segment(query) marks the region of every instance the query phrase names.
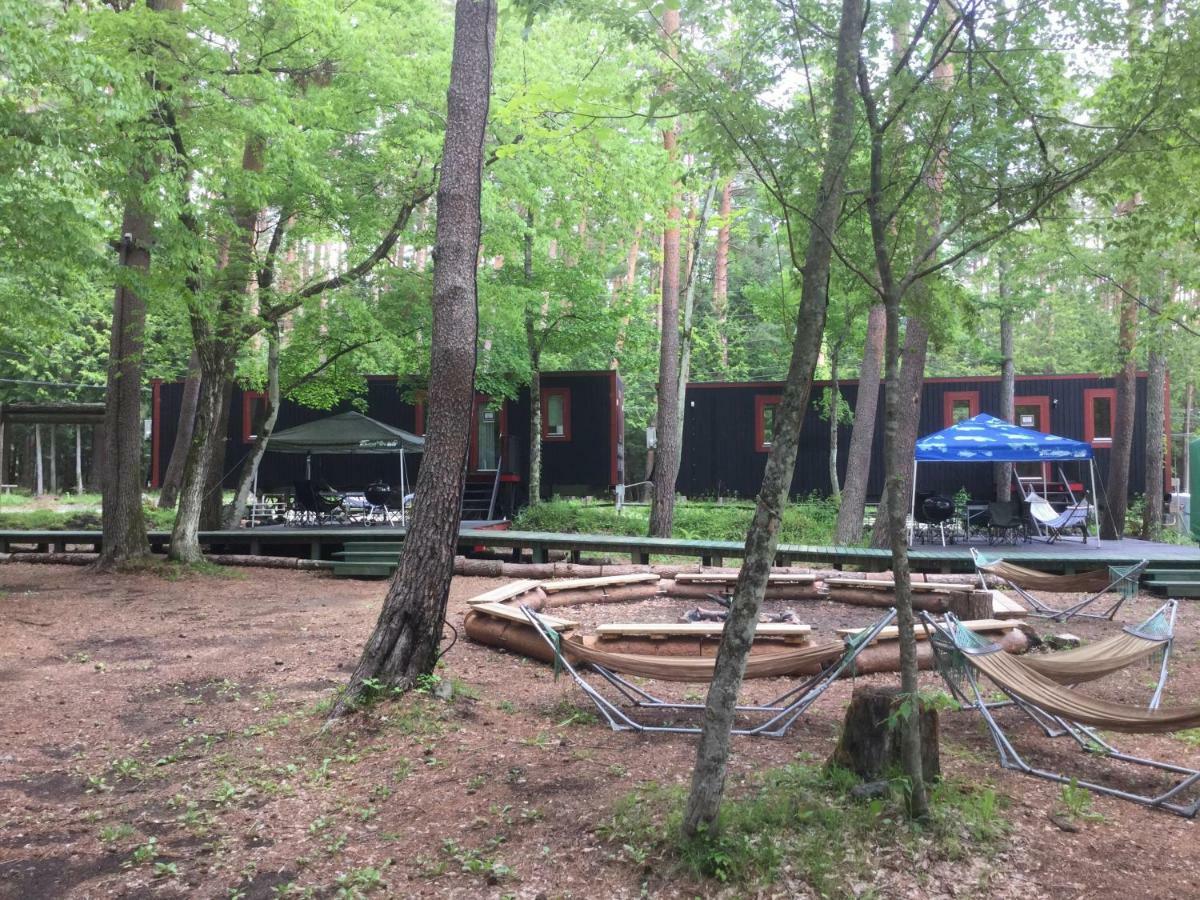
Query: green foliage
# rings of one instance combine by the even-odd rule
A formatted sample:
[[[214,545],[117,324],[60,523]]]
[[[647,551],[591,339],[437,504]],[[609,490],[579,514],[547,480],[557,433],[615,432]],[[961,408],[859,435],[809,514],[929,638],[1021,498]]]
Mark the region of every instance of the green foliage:
[[[740,795],[725,800],[716,828],[693,839],[683,838],[681,828],[685,795],[682,787],[645,784],[619,801],[598,832],[637,865],[661,865],[697,877],[747,887],[773,883],[786,863],[790,877],[801,877],[820,896],[846,893],[850,885],[876,876],[880,857],[899,850],[901,857],[923,853],[948,860],[998,851],[1009,826],[1001,817],[998,794],[988,788],[943,781],[933,789],[930,822],[921,826],[905,821],[902,792],[896,788],[889,797],[856,802],[847,795],[858,779],[844,770],[794,764],[757,775]]]
[[[618,515],[613,505],[567,500],[553,500],[520,511],[514,520],[514,527],[523,530],[563,533],[586,533],[643,536],[647,527],[648,507],[627,504]],[[683,539],[742,541],[753,514],[753,506],[745,503],[706,503],[697,500],[677,503],[672,536]],[[784,543],[831,544],[837,513],[836,505],[832,500],[813,498],[790,504],[784,511],[779,540]]]

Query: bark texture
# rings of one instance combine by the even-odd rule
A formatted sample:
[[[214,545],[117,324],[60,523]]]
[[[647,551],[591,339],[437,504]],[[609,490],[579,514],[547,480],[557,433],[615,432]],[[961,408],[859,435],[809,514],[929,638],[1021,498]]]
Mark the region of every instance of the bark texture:
[[[194,350],[189,359],[187,375],[184,384],[175,440],[166,470],[161,484],[158,505],[160,509],[172,509],[176,506],[188,452],[192,438],[200,386],[200,369],[198,356]]]
[[[656,448],[654,458],[652,505],[649,520],[649,536],[670,537],[672,532],[676,482],[680,461],[678,383],[680,367],[680,337],[679,314],[680,282],[680,210],[677,197],[672,199],[666,218],[667,223],[663,233],[659,375],[657,386]],[[679,28],[680,16],[678,9],[668,9],[663,13],[662,26],[668,54],[673,54],[674,41]],[[663,145],[670,159],[675,159],[677,140],[676,125],[663,132]],[[664,91],[672,89],[668,83]]]
[[[541,501],[542,419],[543,415],[541,399],[541,344],[536,331],[536,314],[531,301],[527,296],[524,309],[524,327],[531,374],[530,382],[529,485],[529,505],[535,505]],[[531,285],[533,278],[533,262],[534,218],[531,210],[526,213],[526,231],[524,241],[524,278],[527,285]]]
[[[1167,362],[1162,347],[1162,335],[1157,322],[1151,322],[1153,331],[1148,358],[1148,368],[1144,456],[1145,462],[1143,520],[1141,524],[1141,537],[1147,540],[1157,540],[1160,536],[1163,521],[1164,479],[1164,436],[1166,420],[1165,407],[1167,400]],[[1161,300],[1151,303],[1150,313],[1157,317],[1161,312]]]
[[[677,425],[679,453],[681,456],[682,440],[686,414],[686,388],[690,374],[690,365],[696,280],[696,264],[701,252],[717,183],[714,178],[704,199],[693,232],[684,290],[684,299],[679,370],[677,377]]]
[[[721,223],[718,231],[714,264],[713,313],[718,322],[720,347],[720,356],[722,368],[727,370],[729,363],[727,322],[728,310],[728,269],[730,242],[730,221],[732,209],[733,180],[728,178],[722,188],[719,213]]]
[[[1138,320],[1138,305],[1133,292],[1136,288],[1135,284],[1124,285],[1122,292],[1117,350],[1121,368],[1116,377],[1116,397],[1113,436],[1107,487],[1108,510],[1101,518],[1101,534],[1104,539],[1120,539],[1124,534],[1130,484],[1130,468],[1136,407],[1136,359],[1134,354]]]
[[[143,480],[141,389],[146,303],[129,285],[122,283],[116,288],[108,365],[104,429],[104,470],[101,482],[103,543],[98,565],[102,568],[110,568],[148,555],[149,549],[141,497]],[[135,200],[126,204],[121,227],[120,262],[122,267],[144,271],[149,269],[153,218]]]
[[[495,0],[457,0],[454,39],[441,181],[438,187],[428,428],[426,455],[418,479],[413,520],[383,608],[344,695],[331,715],[343,715],[359,697],[364,679],[374,678],[405,689],[436,665],[453,565],[469,445],[478,326],[476,268],[480,239],[480,198],[483,151],[491,82],[496,20]]]
[[[895,470],[890,467],[872,534],[872,547],[883,548],[890,546],[891,518],[894,513],[890,502],[892,490],[899,491],[900,531],[904,532],[904,524],[911,498],[915,444],[918,437],[922,390],[929,338],[928,328],[917,316],[908,319],[905,329],[903,360],[897,372],[889,372],[887,376],[887,392],[895,394],[898,400],[896,430],[897,456],[892,460]],[[892,474],[899,476],[899,481],[893,481]]]
[[[850,442],[836,526],[835,541],[839,544],[857,544],[862,538],[865,507],[875,429],[886,324],[886,313],[882,303],[872,305],[868,314],[867,330]]]
[[[266,406],[257,412],[253,423],[255,439],[250,451],[243,463],[234,498],[224,516],[223,526],[230,529],[238,527],[245,511],[258,468],[278,417],[281,398],[279,375],[281,330],[276,321],[267,330],[268,349]]]
[[[1000,333],[1001,378],[1000,385],[1000,406],[999,417],[1010,423],[1015,423],[1015,385],[1014,336],[1012,314],[1008,309],[1004,308],[1001,313],[999,325]],[[995,467],[995,492],[997,501],[1009,501],[1011,497],[1011,486],[1013,474],[1013,463],[997,463]],[[999,290],[1002,305],[1006,300],[1005,265],[1001,260]]]
[[[834,232],[842,200],[846,167],[854,144],[854,81],[859,59],[863,13],[862,0],[842,0],[828,137],[819,189],[812,206],[811,225],[802,274],[801,296],[789,370],[776,416],[776,428],[752,522],[747,533],[745,559],[738,578],[709,689],[683,828],[692,837],[715,827],[726,778],[734,711],[779,535],[780,524],[795,465],[802,421],[808,402],[821,345],[828,304],[828,276]]]
[[[888,778],[901,761],[901,731],[898,724],[904,697],[894,686],[868,685],[856,689],[846,710],[841,736],[828,764],[852,771],[867,782]],[[936,709],[922,709],[920,713],[922,721],[922,764],[925,779],[930,781],[940,776],[940,758],[938,740],[938,714]]]

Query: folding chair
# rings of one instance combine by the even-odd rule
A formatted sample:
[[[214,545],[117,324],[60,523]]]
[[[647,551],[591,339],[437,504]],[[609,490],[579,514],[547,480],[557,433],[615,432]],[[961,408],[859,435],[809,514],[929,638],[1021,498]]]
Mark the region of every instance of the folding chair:
[[[581,670],[591,670],[636,709],[671,711],[701,711],[706,704],[676,702],[659,698],[621,676],[628,675],[679,681],[711,682],[716,658],[663,658],[645,655],[617,653],[586,647],[578,638],[561,635],[528,606],[521,611],[554,654],[555,671],[566,671],[594,704],[614,731],[629,730],[652,733],[699,733],[701,727],[642,723],[604,696],[583,677]],[[803,662],[821,662],[822,670],[764,705],[738,705],[737,713],[765,715],[765,720],[752,727],[732,728],[732,734],[783,737],[794,722],[849,668],[860,654],[895,617],[895,609],[891,609],[873,626],[840,642],[833,642],[766,654],[748,663],[746,677],[780,677]],[[566,656],[571,655],[582,661],[580,666],[573,665]]]
[[[1048,543],[1055,543],[1069,531],[1076,528],[1080,529],[1083,542],[1087,542],[1090,506],[1086,498],[1081,498],[1061,512],[1054,509],[1050,502],[1035,492],[1031,492],[1027,498],[1030,517],[1035,530],[1039,536],[1045,538]]]
[[[1136,597],[1140,574],[1148,565],[1148,559],[1129,566],[1110,566],[1069,575],[1057,575],[1027,568],[980,552],[977,548],[970,548],[982,588],[988,589],[987,575],[1014,591],[1031,605],[1030,615],[1064,622],[1075,616],[1112,620],[1120,607],[1128,600]],[[1048,605],[1033,594],[1034,590],[1058,593],[1087,592],[1084,598],[1064,609]],[[1118,593],[1116,601],[1108,608],[1098,613],[1082,611],[1110,591]]]
[[[938,669],[953,694],[966,705],[975,708],[983,717],[996,746],[1003,767],[1051,781],[1078,785],[1093,791],[1192,818],[1200,811],[1200,797],[1185,802],[1180,798],[1200,784],[1200,770],[1123,753],[1100,736],[1096,729],[1136,734],[1163,733],[1200,726],[1200,705],[1163,709],[1145,709],[1098,699],[1060,684],[1034,670],[1027,663],[964,628],[951,613],[940,623],[924,613]],[[992,682],[1011,702],[1044,729],[1050,722],[1072,737],[1085,752],[1179,776],[1169,788],[1156,794],[1141,794],[1035,767],[1021,756],[991,711],[998,705],[985,700],[978,680],[982,675]]]

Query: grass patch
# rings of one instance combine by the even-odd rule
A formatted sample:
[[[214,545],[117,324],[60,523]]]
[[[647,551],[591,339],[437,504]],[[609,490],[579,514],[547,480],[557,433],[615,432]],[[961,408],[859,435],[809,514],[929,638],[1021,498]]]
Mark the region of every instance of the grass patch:
[[[98,530],[102,527],[98,495],[85,495],[68,499],[64,496],[59,502],[79,509],[62,510],[50,509],[13,509],[10,504],[0,511],[0,530]],[[146,527],[150,530],[171,530],[175,517],[175,509],[160,509],[152,505],[143,505]],[[93,505],[82,501],[89,497],[97,498]]]
[[[560,533],[583,533],[644,536],[648,529],[649,506],[640,505],[626,506],[619,515],[612,504],[591,503],[575,500],[552,500],[524,509],[513,520],[514,529]],[[753,504],[742,502],[718,503],[698,501],[677,502],[672,535],[678,539],[743,541],[754,511]],[[789,504],[784,511],[780,540],[784,543],[832,544],[838,505],[829,499],[811,498]]]
[[[680,830],[686,798],[685,788],[646,783],[620,800],[599,833],[637,866],[662,865],[674,872],[749,888],[776,882],[786,864],[790,878],[802,877],[816,894],[824,896],[849,895],[851,884],[872,882],[882,857],[899,855],[910,861],[922,856],[953,860],[996,852],[1010,825],[1000,816],[1000,798],[991,788],[943,781],[932,790],[930,820],[920,824],[908,822],[903,815],[903,799],[898,785],[891,796],[856,802],[848,793],[858,779],[842,770],[795,764],[761,773],[741,795],[726,797],[716,830],[688,841]]]

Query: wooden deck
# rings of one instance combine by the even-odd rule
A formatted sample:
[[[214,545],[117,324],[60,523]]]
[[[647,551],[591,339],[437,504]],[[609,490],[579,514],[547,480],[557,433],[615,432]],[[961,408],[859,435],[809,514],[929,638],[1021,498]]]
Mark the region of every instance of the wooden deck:
[[[706,565],[735,564],[744,554],[743,543],[603,535],[563,534],[501,530],[486,527],[461,529],[458,549],[466,554],[479,549],[517,553],[529,551],[536,562],[547,561],[551,552],[560,550],[577,562],[584,553],[643,564],[667,558],[697,560]],[[200,541],[211,552],[263,555],[286,555],[360,562],[390,568],[404,539],[405,529],[394,527],[274,527],[200,532]],[[985,548],[987,552],[1030,567],[1056,572],[1071,572],[1108,565],[1125,565],[1146,559],[1153,570],[1200,569],[1200,548],[1127,539],[1103,543],[1101,548],[1076,542],[1036,543]],[[890,568],[890,551],[870,548],[785,544],[778,546],[777,565],[803,564],[863,571],[881,571]],[[99,531],[0,531],[0,553],[12,549],[65,550],[68,546],[98,549],[102,541]],[[974,571],[969,548],[960,544],[943,547],[918,545],[909,551],[914,571],[936,573]],[[169,532],[150,532],[151,547],[160,552],[169,541]]]

